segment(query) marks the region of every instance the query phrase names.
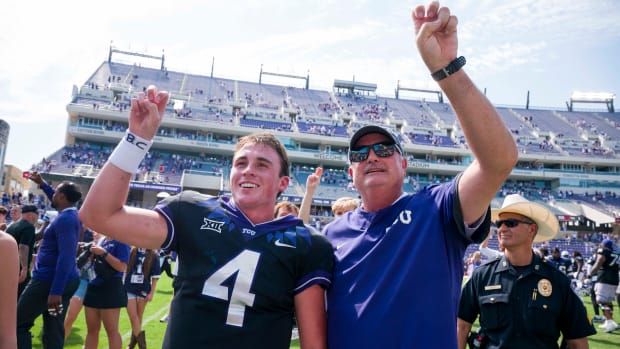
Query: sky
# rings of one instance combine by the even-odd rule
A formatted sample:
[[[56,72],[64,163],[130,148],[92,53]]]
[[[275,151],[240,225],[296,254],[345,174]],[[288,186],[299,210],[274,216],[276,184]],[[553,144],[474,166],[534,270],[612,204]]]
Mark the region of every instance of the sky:
[[[294,1],[252,0],[98,1],[7,1],[0,13],[0,118],[10,124],[10,133],[4,162],[25,170],[65,145],[68,114],[66,110],[74,86],[80,87],[107,57],[111,44],[118,49],[165,57],[167,70],[209,75],[213,64],[215,77],[258,82],[260,67],[270,72],[303,76],[310,75],[310,89],[330,90],[335,79],[375,83],[380,96],[393,97],[398,81],[402,87],[437,89],[415,47],[411,10],[421,2],[389,0],[312,0]],[[458,17],[459,53],[467,58],[466,71],[494,105],[525,107],[528,90],[531,105],[564,109],[573,91],[620,93],[620,4],[615,0],[510,0],[453,0],[440,3]],[[263,82],[298,86],[299,82],[266,77]]]

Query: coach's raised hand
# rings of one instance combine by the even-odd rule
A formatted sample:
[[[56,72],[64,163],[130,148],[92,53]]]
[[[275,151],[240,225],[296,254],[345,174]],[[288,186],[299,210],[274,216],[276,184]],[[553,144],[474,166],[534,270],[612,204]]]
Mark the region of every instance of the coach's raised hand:
[[[414,23],[416,35],[416,44],[422,58],[425,63],[432,73],[446,66],[456,58],[458,45],[457,34],[457,27],[458,21],[457,17],[451,14],[449,8],[440,6],[439,2],[433,0],[426,8],[420,5],[415,8],[412,13],[412,18]]]
[[[150,85],[147,90],[146,94],[143,92],[138,93],[137,97],[131,98],[131,104],[129,122],[129,131],[147,140],[151,140],[155,135],[164,115],[166,105],[169,98],[169,93],[165,91],[157,91],[156,86]]]

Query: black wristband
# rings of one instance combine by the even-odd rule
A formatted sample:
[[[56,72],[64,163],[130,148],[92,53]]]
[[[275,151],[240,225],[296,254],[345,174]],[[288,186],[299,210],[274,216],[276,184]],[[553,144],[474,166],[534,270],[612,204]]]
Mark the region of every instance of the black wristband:
[[[460,56],[452,61],[445,67],[431,74],[432,78],[436,81],[439,81],[444,79],[457,72],[466,64],[466,60],[464,56]]]
[[[105,259],[109,253],[107,250],[103,255],[102,253],[102,258]]]

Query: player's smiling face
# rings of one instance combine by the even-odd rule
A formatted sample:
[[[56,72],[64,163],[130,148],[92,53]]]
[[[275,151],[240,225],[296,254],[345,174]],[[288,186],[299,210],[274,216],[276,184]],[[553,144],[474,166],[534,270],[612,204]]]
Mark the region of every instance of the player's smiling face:
[[[240,209],[245,210],[255,210],[263,207],[272,216],[276,198],[279,192],[283,192],[288,187],[289,177],[280,177],[281,161],[276,151],[268,146],[259,144],[247,144],[237,151],[233,159],[230,182],[233,199]]]

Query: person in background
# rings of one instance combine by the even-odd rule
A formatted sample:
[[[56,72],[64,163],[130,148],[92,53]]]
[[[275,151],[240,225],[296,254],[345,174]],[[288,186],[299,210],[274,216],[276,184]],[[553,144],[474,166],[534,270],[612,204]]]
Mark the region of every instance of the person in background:
[[[104,238],[90,248],[92,259],[90,279],[83,302],[87,327],[87,333],[83,349],[97,349],[100,329],[102,322],[106,332],[110,349],[122,349],[122,340],[119,330],[120,309],[127,306],[127,294],[123,282],[123,274],[126,270],[129,257],[130,246],[121,242],[108,238],[105,234],[101,234]]]
[[[76,256],[79,236],[83,226],[79,220],[76,206],[82,195],[77,185],[69,181],[60,182],[55,189],[45,181],[38,172],[32,172],[29,178],[39,185],[59,214],[44,230],[43,235],[34,264],[32,278],[20,296],[17,307],[17,327],[18,349],[32,348],[32,336],[30,330],[39,316],[43,315],[43,335],[42,340],[44,348],[62,348],[64,344],[64,320],[70,299],[75,292],[79,284],[79,274],[76,264]]]
[[[16,204],[12,206],[9,212],[10,222],[9,221],[9,226],[14,223],[20,220],[21,218],[21,206]]]
[[[476,87],[463,69],[465,57],[458,57],[457,18],[435,0],[426,7],[418,6],[412,12],[418,50],[422,59],[449,100],[461,126],[474,160],[464,171],[449,181],[431,185],[411,194],[403,193],[403,183],[407,173],[407,156],[397,135],[383,127],[373,125],[361,127],[352,136],[349,145],[349,172],[361,197],[361,207],[330,223],[323,230],[335,250],[334,282],[327,293],[329,346],[333,348],[456,348],[456,315],[463,276],[465,250],[470,243],[483,241],[490,228],[489,204],[517,163],[518,152],[514,139],[494,107]]]
[[[16,326],[16,314],[17,298],[15,297],[18,287],[19,263],[17,244],[11,236],[0,230],[0,263],[2,266],[2,282],[0,282],[0,349],[14,349],[17,347]]]
[[[471,254],[471,255],[466,264],[467,269],[466,272],[467,277],[470,278],[474,270],[482,264],[481,254],[480,251],[476,251]]]
[[[596,295],[596,301],[602,309],[605,320],[603,324],[598,327],[609,333],[619,328],[617,323],[613,320],[613,303],[615,295],[615,291],[620,283],[619,268],[620,270],[620,252],[614,249],[613,241],[609,239],[605,239],[601,242],[597,252],[597,256],[596,261],[590,272],[589,277],[596,276],[596,282],[594,286],[594,290]]]
[[[585,307],[578,295],[572,290],[570,281],[564,273],[533,252],[533,243],[551,240],[559,231],[559,223],[555,215],[544,206],[529,201],[518,194],[512,194],[505,197],[502,208],[491,211],[498,231],[498,237],[504,249],[504,256],[482,265],[474,270],[472,276],[463,287],[458,313],[457,324],[458,349],[465,349],[468,342],[478,341],[480,348],[557,348],[560,333],[568,348],[575,349],[588,349],[588,336],[597,333],[589,322]],[[478,315],[480,320],[480,331],[476,333],[470,330]]]
[[[299,208],[293,203],[289,201],[280,201],[275,205],[274,210],[274,218],[279,218],[284,217],[288,215],[292,215],[294,217],[298,217],[299,215]]]
[[[0,231],[5,231],[7,228],[7,224],[6,220],[8,213],[8,209],[4,206],[0,206]]]
[[[145,332],[142,328],[143,317],[146,305],[153,299],[157,283],[161,274],[158,254],[156,250],[133,247],[131,250],[126,272],[124,282],[128,297],[127,310],[131,323],[132,333],[127,349],[133,349],[137,344],[140,349],[147,349]]]
[[[491,228],[489,232],[489,234],[485,240],[480,244],[479,249],[480,252],[482,257],[486,258],[488,260],[493,260],[502,256],[503,256],[503,248],[499,242],[499,245],[498,250],[493,249],[488,247],[489,241],[492,237],[494,235],[495,229]]]
[[[88,272],[91,266],[90,247],[98,242],[100,235],[96,232],[84,227],[83,232],[81,235],[78,252],[78,266],[80,273],[80,283],[77,290],[72,297],[67,311],[67,315],[64,322],[65,334],[65,343],[71,332],[72,326],[83,307],[83,301],[89,281],[89,274]]]
[[[568,259],[562,257],[560,249],[558,247],[554,247],[550,256],[547,256],[546,259],[549,263],[553,265],[557,268],[562,272],[567,275],[571,264],[570,258]]]
[[[352,197],[340,197],[332,203],[331,207],[334,218],[339,217],[347,212],[355,210],[359,207],[359,199]]]
[[[7,228],[6,232],[15,238],[15,239],[18,244],[18,249],[20,260],[20,269],[18,293],[18,299],[31,279],[31,266],[33,255],[35,251],[35,227],[34,225],[38,218],[38,210],[36,206],[32,205],[24,205],[21,209],[21,218],[9,227]]]

